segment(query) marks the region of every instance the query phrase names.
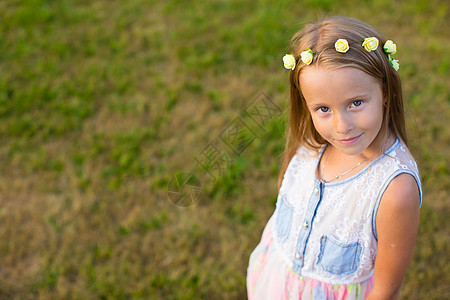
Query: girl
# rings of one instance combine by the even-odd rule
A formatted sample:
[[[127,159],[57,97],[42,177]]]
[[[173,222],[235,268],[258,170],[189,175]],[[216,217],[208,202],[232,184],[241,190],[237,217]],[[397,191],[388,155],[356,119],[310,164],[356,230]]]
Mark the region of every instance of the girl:
[[[363,22],[347,17],[332,17],[307,26],[292,38],[294,53],[283,58],[286,68],[290,68],[290,118],[288,138],[279,183],[279,193],[275,211],[265,227],[260,243],[251,254],[247,274],[248,299],[397,299],[412,253],[418,228],[422,192],[417,166],[408,150],[405,129],[401,83],[397,73],[398,61],[392,58],[397,46],[390,40],[386,41],[375,29]]]

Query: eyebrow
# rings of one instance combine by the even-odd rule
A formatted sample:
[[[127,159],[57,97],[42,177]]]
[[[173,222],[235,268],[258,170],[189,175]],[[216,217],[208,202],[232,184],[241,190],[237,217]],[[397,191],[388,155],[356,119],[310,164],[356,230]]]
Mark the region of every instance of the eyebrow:
[[[348,101],[357,100],[363,99],[367,99],[369,95],[368,93],[364,93],[362,94],[358,94],[352,97],[348,98]]]

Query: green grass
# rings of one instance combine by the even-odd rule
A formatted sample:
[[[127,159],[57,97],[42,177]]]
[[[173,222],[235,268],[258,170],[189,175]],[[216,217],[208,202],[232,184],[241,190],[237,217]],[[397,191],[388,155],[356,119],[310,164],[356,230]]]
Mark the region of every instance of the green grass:
[[[260,92],[266,93],[280,109],[286,112],[288,91],[287,72],[282,68],[281,58],[287,52],[289,39],[302,25],[323,16],[342,14],[365,20],[397,43],[408,114],[407,123],[411,141],[422,172],[424,195],[419,234],[413,258],[403,286],[401,299],[441,299],[450,297],[448,256],[449,248],[448,226],[450,178],[448,154],[450,150],[449,109],[449,7],[447,1],[361,1],[306,0],[302,1],[164,1],[2,0],[0,4],[0,164],[0,299],[244,299],[246,270],[249,255],[258,242],[263,228],[274,208],[281,152],[284,146],[285,116],[278,116],[268,123],[240,155],[232,155],[232,165],[214,181],[204,173],[195,159],[209,143],[215,141],[221,149],[231,151],[218,137],[236,117],[242,117],[245,109]],[[168,186],[176,173],[192,174],[199,178],[203,191],[195,205],[184,208],[177,207],[167,198]]]

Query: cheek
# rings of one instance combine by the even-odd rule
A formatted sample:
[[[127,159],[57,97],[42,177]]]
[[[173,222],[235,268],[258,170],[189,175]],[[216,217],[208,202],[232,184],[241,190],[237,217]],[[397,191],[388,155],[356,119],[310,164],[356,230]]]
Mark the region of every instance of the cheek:
[[[367,130],[376,131],[377,134],[382,125],[383,119],[383,111],[381,110],[375,113],[368,114],[362,119],[362,123],[366,129]]]
[[[313,123],[314,127],[319,134],[323,137],[326,137],[327,135],[327,128],[325,120],[319,118],[315,118],[311,116]]]
[[[381,127],[382,122],[384,117],[384,108],[379,108],[377,113],[372,114],[372,120],[373,126],[376,126],[377,128]]]

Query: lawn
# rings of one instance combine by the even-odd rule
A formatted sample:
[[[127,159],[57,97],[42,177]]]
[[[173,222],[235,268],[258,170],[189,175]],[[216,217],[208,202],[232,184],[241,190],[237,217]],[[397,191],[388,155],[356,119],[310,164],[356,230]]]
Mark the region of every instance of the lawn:
[[[303,25],[324,16],[345,15],[364,20],[396,42],[407,110],[407,123],[410,142],[421,171],[424,193],[419,233],[414,255],[404,282],[401,299],[450,299],[449,238],[450,144],[450,92],[450,17],[448,1],[403,0],[345,1],[324,0],[278,1],[210,0],[206,1],[82,0],[1,0],[0,6],[0,225],[0,299],[246,299],[245,278],[249,255],[259,241],[264,225],[274,210],[288,108],[288,72],[283,68],[281,59],[288,50],[290,37]],[[244,144],[234,145],[231,132],[237,128],[245,128]],[[258,119],[254,108],[263,103],[269,112],[264,119]],[[223,166],[210,173],[212,154]]]

